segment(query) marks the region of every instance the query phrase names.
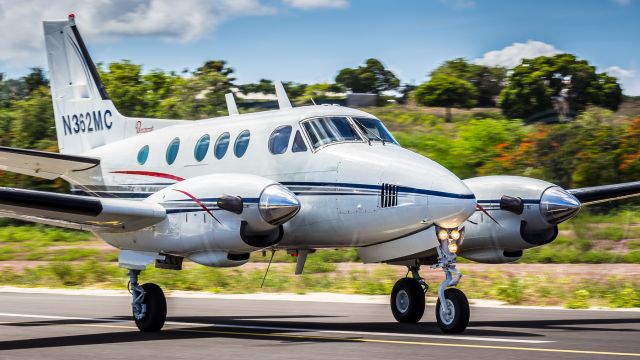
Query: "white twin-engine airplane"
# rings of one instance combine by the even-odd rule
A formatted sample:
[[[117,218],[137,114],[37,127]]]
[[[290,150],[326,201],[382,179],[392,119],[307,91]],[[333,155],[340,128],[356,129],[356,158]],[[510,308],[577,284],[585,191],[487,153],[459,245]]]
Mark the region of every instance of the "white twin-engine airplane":
[[[73,195],[0,187],[0,215],[40,223],[90,231],[119,250],[119,265],[129,270],[133,317],[141,331],[160,331],[166,319],[166,302],[162,289],[153,283],[139,285],[138,275],[148,265],[180,271],[184,257],[204,266],[229,267],[246,264],[252,251],[284,249],[299,256],[295,272],[301,274],[307,254],[321,248],[355,247],[363,262],[406,265],[412,275],[396,282],[391,295],[391,310],[398,322],[418,322],[424,314],[427,285],[418,272],[422,264],[443,270],[447,277],[438,289],[437,322],[443,332],[460,333],[467,327],[470,313],[467,297],[455,287],[462,276],[456,269],[457,255],[480,262],[495,263],[515,261],[522,256],[523,250],[551,242],[558,235],[557,224],[574,216],[583,204],[640,194],[640,182],[570,190],[536,179],[508,176],[484,176],[463,181],[436,162],[401,147],[378,119],[363,111],[337,106],[312,106],[292,107],[281,83],[275,83],[280,110],[239,115],[232,93],[227,95],[229,116],[196,121],[180,121],[124,117],[113,107],[75,24],[73,15],[68,20],[44,22],[44,26],[59,153],[0,147],[0,169],[48,179],[62,178],[71,184]]]

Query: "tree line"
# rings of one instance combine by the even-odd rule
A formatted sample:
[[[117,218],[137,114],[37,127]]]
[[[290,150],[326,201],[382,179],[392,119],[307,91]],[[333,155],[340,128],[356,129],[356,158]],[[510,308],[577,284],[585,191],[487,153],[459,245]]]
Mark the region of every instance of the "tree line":
[[[450,161],[446,152],[437,153],[442,144],[429,142],[429,147],[414,146],[422,134],[402,134],[401,142],[451,167],[459,175],[464,177],[492,173],[529,174],[571,185],[581,178],[595,179],[601,183],[624,179],[637,179],[640,174],[640,152],[638,122],[616,122],[612,120],[587,121],[593,113],[586,110],[593,106],[616,111],[622,101],[622,91],[616,79],[604,73],[597,73],[594,67],[570,54],[527,59],[513,69],[478,65],[462,59],[448,60],[431,72],[429,80],[417,86],[405,84],[377,59],[369,59],[359,66],[340,70],[332,83],[308,84],[285,82],[284,86],[295,104],[311,104],[311,99],[326,100],[346,91],[378,94],[385,105],[387,99],[418,105],[467,108],[474,107],[499,108],[502,113],[499,117],[493,111],[487,119],[480,115],[460,129],[460,149],[475,149],[471,154],[453,157],[464,161]],[[226,115],[224,94],[233,90],[243,93],[274,93],[273,81],[265,79],[247,84],[237,84],[233,69],[223,60],[206,61],[197,69],[180,73],[155,69],[145,72],[141,65],[125,60],[99,65],[98,69],[110,97],[121,112],[129,116],[161,118],[197,119]],[[9,79],[0,74],[0,146],[6,146],[57,151],[53,114],[48,81],[43,69],[35,68],[19,79]],[[525,129],[519,127],[509,130],[512,136],[527,133],[488,149],[473,139],[482,139],[481,132],[493,133],[482,124],[500,128],[516,121],[521,123],[560,122],[557,126]],[[66,185],[61,181],[52,183],[4,172],[0,184],[62,190]],[[407,115],[400,112],[387,120],[384,115],[384,107],[380,107],[380,117],[388,122]],[[563,99],[566,112],[562,113],[556,103],[558,98]],[[543,163],[554,171],[549,173],[534,165]],[[562,169],[576,168],[580,171],[562,175]],[[479,156],[484,158],[482,163],[466,161]],[[443,121],[453,120],[450,111]],[[611,163],[617,170],[607,172]]]

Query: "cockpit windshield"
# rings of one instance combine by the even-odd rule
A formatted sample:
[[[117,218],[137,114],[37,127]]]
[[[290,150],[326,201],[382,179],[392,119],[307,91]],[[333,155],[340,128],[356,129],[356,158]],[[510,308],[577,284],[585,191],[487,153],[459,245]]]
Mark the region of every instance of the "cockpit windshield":
[[[397,144],[397,142],[392,136],[380,120],[373,118],[357,117],[352,118],[356,124],[365,135],[371,141],[381,141],[381,142]]]
[[[308,120],[302,123],[304,128],[308,135],[312,145],[316,149],[324,145],[337,142],[363,141],[346,117],[321,117]]]

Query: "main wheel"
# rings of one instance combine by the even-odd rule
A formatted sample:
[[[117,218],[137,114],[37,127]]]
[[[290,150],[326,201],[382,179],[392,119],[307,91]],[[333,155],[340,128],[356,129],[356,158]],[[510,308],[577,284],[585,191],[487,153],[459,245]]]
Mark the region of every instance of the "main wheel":
[[[145,295],[142,303],[146,306],[146,311],[144,317],[137,319],[134,313],[134,319],[137,326],[142,332],[157,332],[161,330],[166,319],[167,308],[165,296],[162,290],[158,285],[152,283],[148,283],[141,286],[145,290]]]
[[[425,308],[425,295],[421,285],[415,278],[402,278],[395,283],[391,295],[391,309],[394,317],[398,322],[405,323],[416,323],[422,318]]]
[[[456,288],[449,288],[444,290],[444,296],[446,300],[446,308],[442,306],[440,299],[438,299],[436,307],[436,317],[438,325],[443,333],[463,333],[469,323],[470,311],[468,300],[463,292]]]

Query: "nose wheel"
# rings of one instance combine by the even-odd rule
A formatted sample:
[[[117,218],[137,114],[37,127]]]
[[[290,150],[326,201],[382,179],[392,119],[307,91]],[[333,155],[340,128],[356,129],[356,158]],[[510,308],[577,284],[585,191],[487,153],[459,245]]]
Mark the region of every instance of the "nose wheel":
[[[439,298],[436,305],[436,318],[439,328],[445,333],[461,333],[465,330],[469,323],[470,311],[468,300],[463,292],[456,288],[449,288],[444,291],[445,303],[442,303]]]

